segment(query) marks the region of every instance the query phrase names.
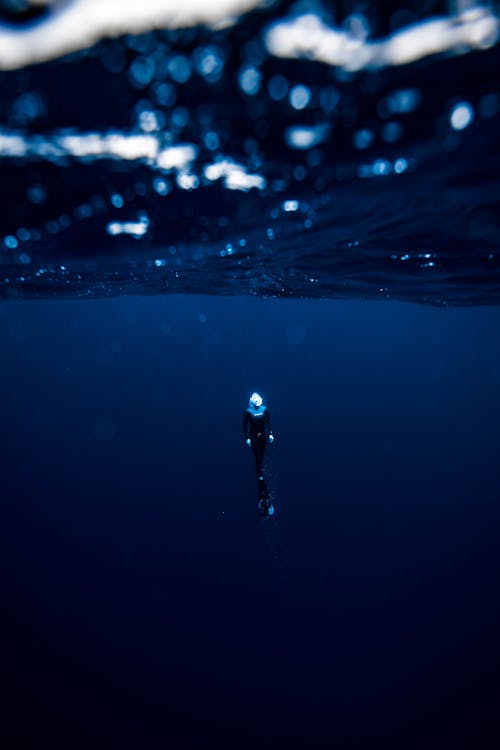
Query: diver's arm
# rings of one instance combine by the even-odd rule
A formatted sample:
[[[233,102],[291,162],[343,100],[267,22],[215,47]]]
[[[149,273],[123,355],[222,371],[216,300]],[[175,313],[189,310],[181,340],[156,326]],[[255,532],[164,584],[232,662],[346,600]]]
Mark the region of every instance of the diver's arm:
[[[249,425],[250,419],[249,414],[247,409],[244,413],[243,418],[243,429],[244,435],[247,445],[251,446],[251,443],[249,435],[250,433]]]
[[[270,425],[270,416],[269,411],[266,406],[266,414],[265,419],[266,429],[268,436],[269,441],[271,444],[274,440],[274,438]]]

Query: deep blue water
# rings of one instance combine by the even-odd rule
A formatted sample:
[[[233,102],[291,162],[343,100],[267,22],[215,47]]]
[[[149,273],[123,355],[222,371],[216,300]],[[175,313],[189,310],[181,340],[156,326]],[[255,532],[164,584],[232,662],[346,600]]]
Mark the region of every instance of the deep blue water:
[[[89,3],[0,0],[0,385],[2,398],[0,581],[4,699],[0,732],[1,748],[128,748],[196,750],[202,747],[421,750],[497,750],[500,743],[500,540],[499,133],[499,4],[311,2],[247,2],[248,13],[208,28],[204,19],[150,18],[151,2],[143,0],[142,34],[128,7],[104,31]],[[263,393],[276,441],[267,451],[266,477],[277,514],[259,519],[253,460],[242,433],[242,415],[253,390]]]
[[[19,747],[49,741],[60,747],[197,747],[206,743],[252,747],[495,747],[498,736],[499,601],[498,596],[500,394],[498,308],[436,309],[398,303],[258,300],[185,296],[84,301],[13,303],[1,307],[3,419],[4,431],[1,455],[3,511],[1,552],[4,652],[9,698],[3,731],[14,730]],[[270,450],[269,471],[277,509],[274,519],[258,519],[252,462],[241,432],[241,416],[252,388],[261,389],[270,408],[276,443]]]

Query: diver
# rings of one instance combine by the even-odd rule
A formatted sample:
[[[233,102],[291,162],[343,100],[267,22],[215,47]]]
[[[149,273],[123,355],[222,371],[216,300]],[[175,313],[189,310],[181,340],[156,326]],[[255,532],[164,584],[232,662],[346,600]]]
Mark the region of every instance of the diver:
[[[244,411],[243,422],[243,430],[247,445],[252,448],[255,459],[255,469],[258,481],[258,502],[259,512],[263,515],[272,515],[274,509],[271,503],[262,470],[264,456],[268,442],[273,444],[274,440],[270,425],[270,416],[269,411],[263,403],[263,398],[255,392],[250,396],[248,408]]]

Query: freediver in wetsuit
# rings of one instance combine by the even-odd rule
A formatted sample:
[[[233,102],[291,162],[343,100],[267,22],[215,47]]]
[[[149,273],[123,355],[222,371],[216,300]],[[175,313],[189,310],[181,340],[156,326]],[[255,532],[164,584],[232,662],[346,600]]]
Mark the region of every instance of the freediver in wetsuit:
[[[270,418],[269,411],[263,403],[262,397],[257,393],[253,393],[250,398],[248,408],[245,410],[243,418],[243,430],[247,445],[252,448],[255,459],[255,469],[258,480],[258,506],[260,515],[270,515],[275,512],[270,500],[269,495],[262,471],[262,467],[264,456],[268,442],[273,444],[274,440],[270,425]]]

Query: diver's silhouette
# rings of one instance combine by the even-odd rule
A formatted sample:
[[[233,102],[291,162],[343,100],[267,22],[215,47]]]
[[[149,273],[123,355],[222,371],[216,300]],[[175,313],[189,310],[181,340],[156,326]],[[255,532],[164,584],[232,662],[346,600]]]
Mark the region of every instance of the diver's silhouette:
[[[270,425],[270,418],[269,411],[263,403],[262,397],[257,393],[253,393],[250,398],[248,408],[245,410],[243,418],[243,430],[247,445],[252,448],[255,459],[255,469],[258,480],[258,486],[259,512],[263,515],[271,514],[274,510],[270,502],[269,495],[262,471],[263,460],[268,440],[271,444],[274,440]]]

